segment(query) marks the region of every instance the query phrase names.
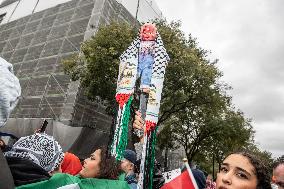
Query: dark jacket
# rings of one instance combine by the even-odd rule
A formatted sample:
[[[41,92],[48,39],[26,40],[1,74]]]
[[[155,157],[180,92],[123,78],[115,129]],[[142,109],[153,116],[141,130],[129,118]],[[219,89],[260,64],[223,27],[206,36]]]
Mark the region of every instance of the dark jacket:
[[[131,173],[131,174],[126,175],[125,180],[128,184],[130,188],[131,189],[137,189],[137,181],[135,173]]]
[[[203,189],[206,188],[206,179],[204,174],[201,170],[197,169],[193,169],[191,170],[197,184],[199,189]]]
[[[5,157],[4,157],[2,152],[0,148],[0,189],[13,189],[14,187],[13,176],[12,178],[11,172],[7,163]]]
[[[49,173],[43,169],[43,168],[31,161],[26,159],[14,157],[6,157],[7,161],[9,166],[16,186],[19,186],[32,183],[41,181],[49,179],[50,177]]]

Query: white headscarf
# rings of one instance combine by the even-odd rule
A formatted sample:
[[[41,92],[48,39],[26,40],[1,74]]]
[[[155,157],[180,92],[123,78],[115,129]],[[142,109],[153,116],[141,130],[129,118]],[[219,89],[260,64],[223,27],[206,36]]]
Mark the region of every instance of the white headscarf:
[[[13,71],[13,67],[12,64],[8,63],[7,61],[0,57],[0,127],[4,126],[8,119],[11,112],[15,107],[18,101],[21,94],[21,89],[20,84],[18,78],[14,75]]]

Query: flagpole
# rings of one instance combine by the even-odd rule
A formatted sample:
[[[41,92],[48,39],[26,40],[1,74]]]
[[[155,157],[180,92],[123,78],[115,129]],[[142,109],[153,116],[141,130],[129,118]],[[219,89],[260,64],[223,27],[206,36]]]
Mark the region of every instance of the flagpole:
[[[138,0],[136,12],[135,18],[137,21],[139,7],[140,5],[140,0]]]

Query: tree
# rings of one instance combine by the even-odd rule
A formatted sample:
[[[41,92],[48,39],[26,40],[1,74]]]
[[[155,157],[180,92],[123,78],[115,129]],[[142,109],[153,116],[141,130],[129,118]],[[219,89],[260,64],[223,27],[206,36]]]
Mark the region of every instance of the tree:
[[[229,112],[224,113],[220,116],[210,117],[210,114],[204,114],[204,118],[200,114],[195,117],[186,113],[182,118],[178,117],[171,125],[176,129],[172,132],[175,138],[178,142],[184,149],[188,159],[190,161],[194,160],[198,162],[200,156],[214,156],[218,163],[221,163],[226,154],[247,145],[250,140],[252,136],[253,132],[252,128],[248,120],[244,119],[244,118],[240,112],[229,111]],[[197,159],[193,158],[197,155],[199,155]]]
[[[113,110],[116,105],[115,98],[116,82],[117,82],[119,63],[119,57],[123,52],[129,45],[136,36],[136,29],[125,23],[112,22],[109,26],[101,26],[96,35],[89,40],[82,43],[81,48],[82,53],[75,54],[69,58],[63,61],[64,72],[70,75],[72,80],[80,80],[81,85],[84,89],[87,96],[90,100],[94,100],[99,97],[104,101],[106,101],[107,111],[109,114],[113,114]]]
[[[157,27],[171,60],[170,61],[166,72],[164,90],[163,90],[159,124],[168,119],[172,115],[185,109],[193,99],[199,102],[198,106],[210,102],[206,95],[206,89],[214,83],[216,79],[222,75],[220,71],[215,67],[214,62],[210,64],[206,58],[206,51],[197,47],[197,43],[190,35],[188,40],[179,28],[180,22],[173,22],[169,24],[163,21],[156,21]],[[107,102],[108,109],[113,109],[116,105],[114,98],[118,73],[119,57],[122,53],[136,36],[137,29],[136,29],[125,23],[119,23],[113,22],[109,25],[100,27],[96,35],[89,40],[84,42],[81,47],[82,53],[76,54],[70,58],[63,61],[64,70],[74,80],[80,79],[83,88],[84,88],[89,99],[93,100],[99,97]],[[219,94],[219,86],[214,86],[216,98]]]
[[[270,174],[272,173],[272,171],[274,160],[272,157],[272,153],[265,150],[261,150],[257,145],[252,142],[248,144],[246,148],[243,148],[243,150],[247,151],[253,154],[259,158],[267,167]]]

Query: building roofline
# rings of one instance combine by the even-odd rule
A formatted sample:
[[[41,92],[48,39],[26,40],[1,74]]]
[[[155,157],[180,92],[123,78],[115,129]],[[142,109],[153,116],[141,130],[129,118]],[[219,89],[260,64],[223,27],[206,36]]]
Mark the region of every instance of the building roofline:
[[[4,7],[20,0],[7,0],[3,1],[0,5],[0,8]]]

